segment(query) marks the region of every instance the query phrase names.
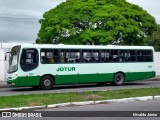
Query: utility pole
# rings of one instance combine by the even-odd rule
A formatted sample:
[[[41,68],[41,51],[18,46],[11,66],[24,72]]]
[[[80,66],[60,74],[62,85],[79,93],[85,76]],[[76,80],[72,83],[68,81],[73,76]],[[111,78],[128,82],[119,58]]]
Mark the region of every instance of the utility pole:
[[[2,48],[2,40],[1,42],[1,50]]]

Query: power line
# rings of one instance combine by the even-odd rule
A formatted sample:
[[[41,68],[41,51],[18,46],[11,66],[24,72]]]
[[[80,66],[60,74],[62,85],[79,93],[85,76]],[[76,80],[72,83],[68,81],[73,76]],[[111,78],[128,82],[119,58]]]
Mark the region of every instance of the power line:
[[[0,16],[19,16],[23,17],[21,16],[32,17],[37,17],[35,18],[39,17],[38,18],[42,16],[34,16],[26,15],[22,15],[10,14],[0,14]]]
[[[42,16],[37,16],[23,15],[10,14],[6,14],[0,13],[0,19],[17,19],[30,20],[38,20],[42,19]]]
[[[33,20],[40,20],[42,18],[38,18],[26,17],[17,17],[5,16],[0,16],[0,19],[20,19]]]

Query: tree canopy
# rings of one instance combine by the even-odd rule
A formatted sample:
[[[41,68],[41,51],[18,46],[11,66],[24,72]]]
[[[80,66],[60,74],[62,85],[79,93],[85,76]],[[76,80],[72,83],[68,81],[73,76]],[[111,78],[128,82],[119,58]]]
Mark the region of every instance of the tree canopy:
[[[145,38],[145,41],[146,45],[153,46],[154,46],[154,47],[156,51],[160,51],[160,25],[158,25],[158,29],[157,30],[153,32],[152,36],[149,36]]]
[[[154,18],[139,6],[126,2],[126,0],[68,0],[62,3],[55,8],[51,9],[51,10],[44,13],[43,17],[40,21],[41,27],[38,34],[38,38],[37,43],[50,43],[55,44],[59,43],[70,44],[114,44],[137,45],[144,45],[144,37],[152,34],[155,29],[156,29],[157,25]]]

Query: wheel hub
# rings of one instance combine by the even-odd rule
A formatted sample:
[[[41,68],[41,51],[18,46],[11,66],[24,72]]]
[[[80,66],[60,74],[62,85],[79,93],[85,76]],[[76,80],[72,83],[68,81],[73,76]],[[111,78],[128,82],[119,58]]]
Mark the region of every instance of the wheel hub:
[[[44,82],[45,87],[46,86],[50,86],[51,83],[49,79],[45,79]]]
[[[116,80],[117,82],[121,82],[121,77],[119,75]]]

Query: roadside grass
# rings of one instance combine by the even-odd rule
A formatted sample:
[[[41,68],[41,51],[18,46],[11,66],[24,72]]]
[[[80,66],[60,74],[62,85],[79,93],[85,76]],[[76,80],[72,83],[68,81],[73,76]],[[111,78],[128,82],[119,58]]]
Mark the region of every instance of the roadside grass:
[[[18,107],[35,106],[44,105],[61,103],[70,102],[90,101],[93,100],[101,100],[116,99],[133,97],[150,96],[160,95],[160,88],[145,88],[141,89],[137,89],[121,90],[117,90],[99,91],[81,92],[60,93],[56,93],[40,94],[22,95],[12,96],[1,96],[0,99],[0,108],[9,108]]]

